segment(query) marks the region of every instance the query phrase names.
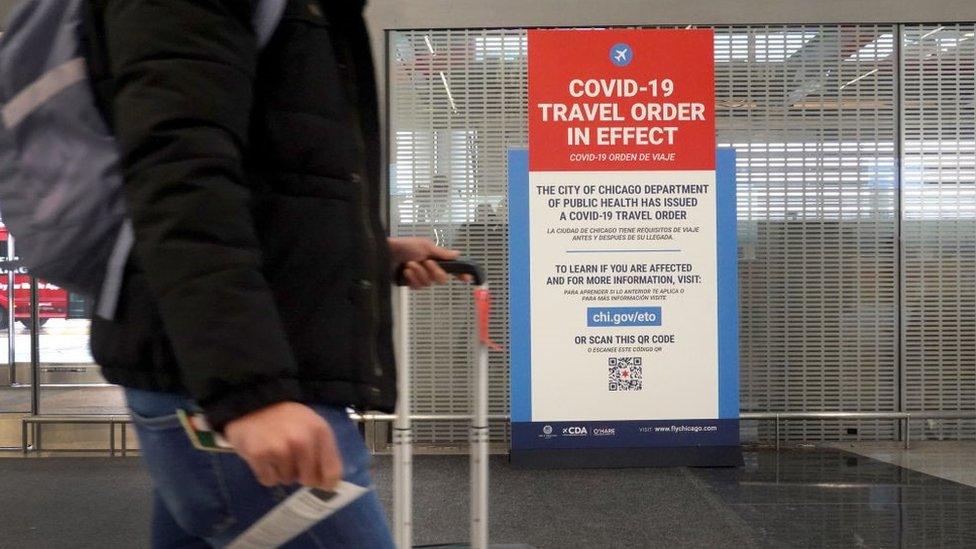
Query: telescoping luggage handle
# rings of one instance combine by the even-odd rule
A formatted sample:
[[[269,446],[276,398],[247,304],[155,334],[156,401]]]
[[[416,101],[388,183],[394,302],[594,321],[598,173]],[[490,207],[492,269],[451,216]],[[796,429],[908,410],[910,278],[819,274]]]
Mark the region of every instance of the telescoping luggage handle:
[[[483,270],[478,264],[462,258],[455,260],[437,260],[436,262],[446,273],[454,275],[470,275],[472,278],[472,284],[476,286],[483,286],[485,283],[485,275]],[[401,265],[397,271],[396,282],[398,286],[406,286],[410,284],[405,277],[405,265]]]
[[[483,270],[476,263],[462,259],[438,262],[442,269],[453,275],[470,275],[470,282],[475,286],[474,295],[477,317],[477,342],[475,367],[472,377],[474,398],[470,428],[470,474],[471,484],[470,521],[470,546],[474,549],[486,549],[488,545],[488,446],[489,436],[488,413],[488,350],[498,348],[489,336],[490,296]],[[397,353],[398,357],[398,399],[393,431],[394,469],[394,536],[398,547],[403,549],[412,547],[412,427],[410,419],[410,396],[409,331],[407,325],[409,314],[409,296],[405,288],[401,288],[398,297]],[[403,286],[407,284],[402,266],[396,276],[397,284]]]

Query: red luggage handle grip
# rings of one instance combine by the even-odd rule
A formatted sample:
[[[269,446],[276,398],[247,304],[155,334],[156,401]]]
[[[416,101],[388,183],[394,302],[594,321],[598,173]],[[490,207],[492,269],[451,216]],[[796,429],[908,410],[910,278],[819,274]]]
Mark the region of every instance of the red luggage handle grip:
[[[453,275],[470,275],[472,278],[472,284],[476,286],[480,286],[484,284],[486,279],[483,269],[476,263],[461,258],[456,260],[435,260],[438,265],[447,273]],[[405,265],[400,265],[397,270],[395,281],[398,286],[405,286],[409,284],[404,275],[405,269]]]
[[[495,350],[502,349],[489,337],[490,308],[490,293],[485,285],[486,279],[483,269],[476,263],[461,258],[456,260],[435,260],[444,271],[452,275],[470,275],[472,285],[477,287],[474,292],[477,320],[478,338],[480,342],[490,349]],[[405,286],[409,284],[404,275],[405,265],[400,265],[397,270],[396,279],[397,286]]]

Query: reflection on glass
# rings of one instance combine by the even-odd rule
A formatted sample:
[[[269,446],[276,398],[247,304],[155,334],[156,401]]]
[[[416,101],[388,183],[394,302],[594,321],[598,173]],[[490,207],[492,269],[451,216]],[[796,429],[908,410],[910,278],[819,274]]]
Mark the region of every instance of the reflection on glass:
[[[37,280],[39,390],[39,414],[125,414],[121,390],[106,383],[89,351],[91,303],[89,299],[42,280]],[[30,412],[31,356],[31,276],[8,255],[8,231],[0,223],[0,257],[8,260],[5,270],[0,271],[0,353],[7,355],[0,380],[0,412]],[[8,349],[13,337],[15,366],[11,375]],[[13,279],[13,304],[9,296],[9,274],[11,267],[15,273]],[[9,326],[8,312],[12,306],[14,316],[13,326]]]
[[[44,290],[39,288],[39,312],[45,321],[41,326],[39,334],[40,348],[40,380],[41,384],[40,407],[43,414],[122,414],[126,412],[120,388],[107,384],[90,354],[89,345],[91,301],[81,296],[72,295],[62,289],[55,290],[48,288],[50,292],[62,292],[61,308],[63,312],[57,317],[49,316],[44,318],[46,301]],[[21,356],[21,343],[18,341],[18,356]],[[29,339],[29,330],[24,330],[25,337]],[[29,350],[29,342],[22,346]]]

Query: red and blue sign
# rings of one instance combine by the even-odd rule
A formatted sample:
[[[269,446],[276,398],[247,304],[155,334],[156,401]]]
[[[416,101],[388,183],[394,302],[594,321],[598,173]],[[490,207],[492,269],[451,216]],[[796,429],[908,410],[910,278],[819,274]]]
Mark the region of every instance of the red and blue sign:
[[[516,466],[566,466],[659,464],[727,465],[738,461],[739,415],[735,160],[733,150],[717,151],[715,144],[713,42],[711,30],[533,30],[529,32],[529,149],[509,152],[510,284],[512,460]]]

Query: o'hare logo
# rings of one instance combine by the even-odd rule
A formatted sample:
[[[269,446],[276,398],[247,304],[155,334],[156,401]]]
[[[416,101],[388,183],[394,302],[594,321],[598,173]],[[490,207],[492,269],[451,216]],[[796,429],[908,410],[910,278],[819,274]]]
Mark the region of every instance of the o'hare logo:
[[[622,67],[628,66],[633,60],[633,50],[631,46],[625,43],[618,43],[611,47],[609,54],[609,57],[611,61],[615,66]]]

